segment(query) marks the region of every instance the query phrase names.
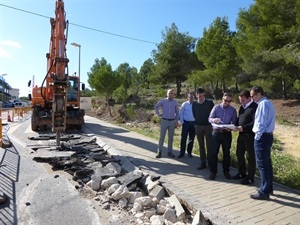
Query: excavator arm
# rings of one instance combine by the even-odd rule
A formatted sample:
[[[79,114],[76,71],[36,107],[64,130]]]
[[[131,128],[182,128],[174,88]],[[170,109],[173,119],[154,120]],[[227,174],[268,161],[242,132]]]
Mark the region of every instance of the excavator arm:
[[[51,102],[48,103],[52,105],[52,131],[56,132],[57,138],[57,145],[60,146],[60,133],[66,129],[67,96],[68,78],[68,63],[69,61],[66,55],[66,49],[67,39],[65,33],[67,29],[67,22],[65,17],[64,2],[61,0],[56,0],[55,9],[55,19],[51,18],[50,20],[51,26],[51,30],[50,47],[48,55],[47,53],[48,65],[48,72],[46,80],[46,100]]]
[[[37,85],[33,87],[32,96],[32,108],[31,127],[33,131],[41,131],[47,129],[48,126],[51,126],[52,131],[56,133],[56,145],[60,148],[60,137],[62,132],[70,128],[80,129],[84,122],[85,111],[80,108],[80,79],[76,76],[68,76],[68,60],[66,52],[68,27],[68,22],[66,19],[64,4],[63,0],[56,0],[55,5],[55,18],[50,19],[51,30],[49,51],[46,55],[47,61],[47,73],[43,80],[42,84],[39,88]]]

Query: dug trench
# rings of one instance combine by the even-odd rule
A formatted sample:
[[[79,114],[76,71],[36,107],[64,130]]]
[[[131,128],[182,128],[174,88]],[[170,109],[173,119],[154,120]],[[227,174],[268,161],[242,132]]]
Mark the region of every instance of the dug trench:
[[[100,210],[101,218],[106,217],[110,224],[173,224],[179,225],[188,224],[212,224],[209,220],[201,215],[201,212],[191,208],[183,199],[179,199],[172,191],[165,187],[159,175],[144,173],[140,168],[133,164],[125,156],[112,156],[106,149],[111,148],[91,134],[87,136],[76,134],[69,134],[61,137],[61,144],[58,148],[52,144],[51,140],[56,138],[55,135],[44,134],[28,137],[32,144],[28,145],[33,153],[40,151],[47,151],[52,154],[43,154],[33,157],[33,160],[39,163],[48,163],[53,171],[63,171],[71,176],[74,182],[75,187],[81,195],[92,200]],[[33,143],[38,140],[38,144]],[[40,145],[47,142],[48,144]],[[57,175],[52,178],[55,179]]]

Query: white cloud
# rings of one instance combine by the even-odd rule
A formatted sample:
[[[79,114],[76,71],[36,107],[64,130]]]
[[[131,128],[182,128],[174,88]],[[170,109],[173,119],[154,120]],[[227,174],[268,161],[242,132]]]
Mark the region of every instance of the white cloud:
[[[11,57],[9,53],[6,51],[0,46],[0,58],[10,58]]]
[[[4,48],[12,48],[17,49],[22,48],[21,44],[16,41],[10,40],[2,40],[4,41],[0,41],[0,58],[10,58],[13,56]]]
[[[10,40],[6,40],[4,41],[0,41],[0,45],[5,46],[7,46],[15,48],[21,48],[22,47],[21,44],[15,41]]]

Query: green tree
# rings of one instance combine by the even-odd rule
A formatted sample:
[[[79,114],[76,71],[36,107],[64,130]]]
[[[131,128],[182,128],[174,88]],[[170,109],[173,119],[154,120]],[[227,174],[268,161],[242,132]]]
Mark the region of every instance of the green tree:
[[[132,81],[132,69],[128,63],[123,63],[119,65],[116,71],[122,79],[122,85],[127,89],[129,89],[131,87]]]
[[[146,87],[148,90],[150,87],[150,82],[149,80],[153,72],[154,68],[154,63],[152,59],[150,58],[145,61],[144,62],[140,69],[139,73],[142,84],[143,82],[143,87]]]
[[[196,53],[197,52],[192,52],[190,56],[190,64],[192,69],[188,75],[187,83],[190,83],[194,88],[194,92],[196,92],[197,87],[202,86],[202,84],[207,82],[207,79],[203,80],[200,80],[199,77],[199,72],[203,71],[205,68],[203,62],[199,61],[197,56]],[[209,78],[208,76],[207,78]]]
[[[120,82],[122,83],[121,86],[123,87],[118,88],[118,93],[115,93],[116,95],[122,97],[118,99],[121,100],[124,105],[125,103],[128,98],[129,94],[129,90],[132,88],[133,84],[133,77],[136,77],[137,69],[134,67],[129,67],[131,66],[127,63],[123,63],[119,65],[116,71],[116,72],[122,81]],[[119,94],[122,93],[122,96]]]
[[[247,10],[244,9],[239,12],[237,23],[238,28],[236,45],[238,54],[243,60],[242,68],[249,74],[255,74],[254,79],[264,80],[268,79],[271,86],[271,91],[275,91],[281,90],[281,93],[284,98],[288,98],[288,90],[292,90],[294,84],[299,76],[299,53],[300,40],[299,23],[300,14],[299,12],[300,0],[294,0],[285,1],[275,0],[256,0],[254,4]]]
[[[138,73],[137,68],[133,67],[132,68],[132,72],[131,70],[132,76],[132,86],[131,88],[133,96],[137,96],[139,92],[140,88],[141,88],[146,85],[145,84],[144,78],[139,74],[141,73]]]
[[[157,45],[157,49],[152,52],[155,64],[154,73],[152,73],[151,80],[157,83],[162,84],[176,83],[177,92],[177,96],[180,96],[182,82],[187,81],[187,76],[191,70],[190,59],[190,54],[194,49],[196,40],[187,33],[179,33],[177,26],[173,23],[170,28],[165,28],[165,31],[162,32],[163,41]]]
[[[225,92],[227,84],[230,84],[235,77],[237,71],[239,67],[236,61],[236,57],[237,57],[235,48],[233,44],[233,40],[235,33],[230,31],[228,22],[226,17],[222,18],[217,17],[208,29],[204,28],[203,37],[197,42],[196,52],[198,59],[204,63],[205,70],[198,72],[199,77],[199,81],[203,81],[208,78],[212,85],[215,84],[215,91],[219,88],[219,81],[223,92]]]
[[[112,96],[113,92],[121,85],[122,80],[118,74],[118,73],[114,72],[112,69],[111,65],[107,63],[107,62],[103,57],[101,60],[97,59],[96,58],[95,62],[91,68],[91,72],[88,73],[88,82],[91,88],[93,88],[96,92],[96,93],[100,95],[104,95],[108,106],[108,100],[113,97]],[[110,116],[112,115],[109,106],[109,110]]]

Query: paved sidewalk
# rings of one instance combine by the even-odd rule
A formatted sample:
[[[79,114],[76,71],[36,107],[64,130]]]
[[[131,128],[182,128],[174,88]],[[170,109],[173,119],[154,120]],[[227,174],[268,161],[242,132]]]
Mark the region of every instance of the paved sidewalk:
[[[194,155],[193,159],[187,157],[180,159],[166,157],[166,148],[163,153],[163,157],[159,159],[155,158],[157,144],[154,140],[122,128],[88,116],[85,117],[86,125],[82,126],[86,133],[95,133],[113,155],[125,155],[133,163],[147,172],[159,174],[164,182],[167,189],[175,194],[195,212],[200,209],[204,216],[211,220],[215,224],[231,224],[248,225],[252,224],[265,225],[271,224],[282,225],[287,224],[294,225],[299,224],[300,218],[300,192],[291,189],[278,184],[274,184],[274,194],[269,201],[252,200],[248,195],[255,193],[260,181],[256,178],[255,183],[250,186],[239,185],[239,180],[226,180],[223,175],[221,167],[220,167],[215,181],[208,180],[209,170],[205,169],[200,171],[195,168],[199,165],[199,157]],[[232,168],[231,175],[235,174],[236,170]],[[179,151],[175,150],[175,155],[178,155]]]

